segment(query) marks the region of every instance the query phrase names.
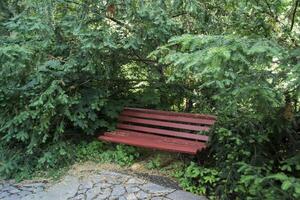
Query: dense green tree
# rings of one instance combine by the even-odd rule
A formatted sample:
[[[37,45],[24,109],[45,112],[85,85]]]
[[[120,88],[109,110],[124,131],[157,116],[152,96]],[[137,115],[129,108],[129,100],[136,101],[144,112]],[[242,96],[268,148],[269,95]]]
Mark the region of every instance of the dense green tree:
[[[243,0],[239,1],[177,0],[111,0],[107,1],[89,0],[1,0],[0,8],[0,173],[9,178],[21,172],[30,173],[35,170],[58,166],[70,158],[70,138],[82,137],[113,128],[118,113],[125,105],[173,110],[216,114],[219,118],[210,142],[209,154],[206,159],[204,173],[192,173],[200,170],[193,164],[187,168],[184,180],[186,188],[191,191],[220,197],[224,199],[270,199],[274,198],[287,199],[300,198],[299,169],[299,142],[300,40],[300,13],[298,0]],[[216,178],[214,184],[197,180],[211,176]],[[209,188],[202,191],[201,187]]]

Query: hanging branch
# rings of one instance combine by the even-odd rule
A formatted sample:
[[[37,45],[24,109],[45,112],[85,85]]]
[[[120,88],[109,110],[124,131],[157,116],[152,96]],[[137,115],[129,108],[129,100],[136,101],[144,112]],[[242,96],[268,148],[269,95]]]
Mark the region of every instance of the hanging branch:
[[[268,13],[276,22],[280,22],[278,19],[278,17],[272,9],[271,6],[267,0],[265,0],[265,2],[268,8]]]
[[[176,14],[172,16],[171,17],[171,18],[175,18],[180,16],[188,14],[187,12],[183,12],[181,13]]]
[[[131,29],[129,25],[125,24],[125,23],[118,20],[112,17],[106,15],[105,18],[109,19],[110,20],[123,27],[131,31]],[[97,12],[96,14],[98,14]]]
[[[105,15],[99,13],[97,9],[94,8],[90,11],[97,15],[101,17],[105,17],[105,18],[110,20],[114,22],[120,26],[121,26],[131,31],[132,31],[131,27],[127,24],[126,23],[119,20],[113,17],[114,16],[106,13],[107,14],[103,14]],[[88,7],[88,4],[83,2],[84,3],[81,3],[74,1],[65,0],[66,2],[75,4],[80,6],[87,5]],[[114,11],[110,10],[110,12],[115,12],[115,9]],[[112,9],[111,7],[110,9]]]
[[[299,2],[299,0],[296,0],[293,12],[292,17],[290,31],[292,31],[294,25],[295,19],[295,17],[297,9]]]

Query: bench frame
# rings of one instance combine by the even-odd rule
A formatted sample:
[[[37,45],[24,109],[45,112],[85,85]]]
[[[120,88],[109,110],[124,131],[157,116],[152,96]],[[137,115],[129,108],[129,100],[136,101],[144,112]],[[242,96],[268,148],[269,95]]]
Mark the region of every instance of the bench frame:
[[[106,132],[97,139],[109,142],[120,143],[141,147],[167,151],[185,153],[195,155],[199,151],[206,148],[209,137],[205,135],[198,134],[199,131],[207,132],[216,121],[216,117],[212,115],[208,115],[184,113],[136,108],[130,108],[126,107],[120,115],[118,119],[117,130],[110,132]]]

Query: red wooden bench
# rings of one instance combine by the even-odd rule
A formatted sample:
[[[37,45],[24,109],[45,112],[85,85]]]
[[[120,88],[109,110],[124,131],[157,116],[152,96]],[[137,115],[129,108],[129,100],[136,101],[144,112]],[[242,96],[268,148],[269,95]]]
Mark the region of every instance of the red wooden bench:
[[[117,129],[111,132],[107,132],[98,137],[100,140],[117,143],[121,143],[136,146],[161,150],[191,154],[197,154],[198,151],[206,147],[206,143],[208,140],[208,136],[198,134],[194,134],[200,131],[208,131],[215,122],[217,117],[210,115],[194,114],[171,112],[155,110],[135,108],[125,108],[118,119]]]

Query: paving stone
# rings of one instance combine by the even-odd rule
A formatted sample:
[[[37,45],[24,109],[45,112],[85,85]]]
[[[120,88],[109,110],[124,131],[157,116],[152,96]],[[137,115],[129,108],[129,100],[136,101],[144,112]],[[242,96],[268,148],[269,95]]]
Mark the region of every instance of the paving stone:
[[[103,191],[101,191],[101,188],[100,188],[97,187],[89,189],[86,193],[87,200],[93,199],[94,198]]]
[[[141,189],[147,192],[157,194],[167,194],[172,192],[176,190],[174,189],[167,188],[153,183],[148,183],[142,186],[140,186]]]
[[[207,200],[206,198],[202,196],[198,196],[188,192],[182,191],[176,191],[172,193],[168,195],[167,194],[167,198],[174,200],[181,200],[185,199],[192,200]]]
[[[119,200],[121,198],[117,196],[111,196],[107,199],[110,200]]]
[[[125,194],[126,200],[137,200],[138,199],[135,194],[131,193],[130,194],[126,194],[126,196]]]
[[[111,192],[112,191],[108,188],[104,189],[97,187],[91,189],[86,192],[86,200],[97,199],[106,199],[110,196]]]
[[[206,198],[186,192],[173,189],[149,182],[148,181],[114,172],[105,172],[92,174],[86,177],[67,176],[59,182],[52,185],[41,183],[23,183],[17,184],[11,181],[5,182],[0,182],[0,200],[93,200],[110,200],[114,199],[123,200],[152,199],[150,200],[206,200]]]
[[[0,199],[2,199],[10,195],[9,193],[4,191],[0,191]]]
[[[109,188],[105,189],[104,190],[104,191],[98,194],[96,198],[97,200],[101,200],[108,199],[108,197],[109,197],[111,193],[111,189]]]
[[[10,191],[15,189],[16,188],[11,185],[5,185],[2,190],[5,191]]]
[[[21,200],[21,199],[18,194],[15,194],[11,195],[7,197],[4,198],[4,200]]]
[[[20,197],[24,197],[32,194],[32,192],[26,191],[21,191],[19,194]]]
[[[130,178],[127,182],[127,184],[131,184],[140,185],[145,183],[146,181],[141,179],[135,178]]]
[[[124,187],[120,185],[117,185],[113,187],[113,190],[111,195],[114,196],[121,196],[126,192]]]
[[[125,196],[122,196],[117,199],[119,200],[127,200]]]
[[[107,183],[112,184],[122,184],[126,182],[127,182],[128,178],[127,176],[121,177],[123,176],[115,176],[113,177],[112,177],[108,179],[107,178]]]
[[[34,187],[32,191],[35,193],[41,192],[45,190],[45,187],[36,187],[35,189]]]
[[[134,193],[139,191],[140,189],[140,188],[134,185],[128,185],[130,186],[125,186],[126,188],[127,193]]]
[[[84,194],[80,194],[74,197],[70,198],[70,200],[81,200],[86,199]]]
[[[151,200],[168,200],[168,198],[162,197],[155,197],[151,198]]]
[[[145,199],[151,196],[151,195],[143,191],[140,191],[136,193],[136,197],[139,199]]]
[[[100,183],[95,184],[95,187],[105,188],[109,188],[113,186],[112,185],[108,183],[104,182],[100,182]]]
[[[40,192],[36,193],[33,197],[32,195],[32,199],[28,198],[30,200],[36,199],[39,200],[65,200],[71,197],[74,197],[77,192],[80,183],[78,177],[68,176],[66,176],[62,181],[52,186],[47,190]]]
[[[8,191],[10,192],[8,193],[15,194],[20,192],[21,191],[16,188],[13,189]]]
[[[84,189],[79,189],[77,192],[77,194],[84,194],[90,189],[86,188]]]
[[[84,189],[88,189],[92,188],[94,184],[90,181],[83,181],[85,182],[81,182],[81,184],[80,184],[78,189],[80,190]]]
[[[34,192],[32,191],[36,190],[36,188],[30,187],[22,187],[22,191]]]
[[[94,184],[96,184],[100,182],[106,181],[106,183],[109,179],[109,176],[105,176],[97,174],[96,175],[88,177],[89,180]]]
[[[0,190],[1,190],[9,185],[7,184],[9,183],[2,182],[1,181]]]

